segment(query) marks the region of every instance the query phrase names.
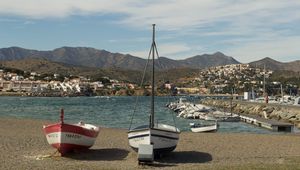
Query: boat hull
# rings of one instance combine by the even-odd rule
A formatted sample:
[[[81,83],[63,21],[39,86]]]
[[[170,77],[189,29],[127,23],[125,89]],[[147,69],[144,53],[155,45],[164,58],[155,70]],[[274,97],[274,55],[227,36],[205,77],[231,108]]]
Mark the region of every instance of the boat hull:
[[[169,131],[164,129],[156,128],[145,128],[143,129],[135,129],[128,132],[128,136],[129,144],[135,151],[138,151],[138,148],[140,144],[152,144],[153,146],[153,150],[155,155],[161,154],[173,151],[176,148],[179,138],[180,131]]]
[[[194,132],[198,133],[203,132],[216,132],[217,130],[217,124],[215,125],[206,126],[200,127],[191,127],[191,131]]]
[[[99,132],[99,128],[89,124],[84,125],[74,124],[59,123],[55,124],[49,125],[43,127],[44,132],[46,136],[48,143],[55,148],[62,154],[63,154],[76,150],[88,149],[89,148],[93,145]]]

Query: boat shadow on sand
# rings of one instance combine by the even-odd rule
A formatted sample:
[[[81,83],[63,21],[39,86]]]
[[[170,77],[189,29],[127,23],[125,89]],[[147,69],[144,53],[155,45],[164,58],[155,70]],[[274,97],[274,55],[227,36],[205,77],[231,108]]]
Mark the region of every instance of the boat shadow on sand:
[[[75,152],[69,153],[63,156],[71,159],[80,160],[95,161],[99,160],[106,161],[123,160],[125,158],[126,158],[129,152],[128,150],[116,148],[105,148],[101,149],[91,149],[78,152]]]
[[[162,156],[161,158],[157,159],[155,159],[155,163],[151,165],[157,167],[166,167],[177,166],[177,164],[194,163],[204,163],[212,161],[212,157],[211,154],[203,152],[191,151],[175,151]]]
[[[193,151],[174,151],[176,152],[171,152],[163,156],[162,158],[158,160],[158,162],[167,163],[204,163],[212,161],[212,157],[209,153]]]

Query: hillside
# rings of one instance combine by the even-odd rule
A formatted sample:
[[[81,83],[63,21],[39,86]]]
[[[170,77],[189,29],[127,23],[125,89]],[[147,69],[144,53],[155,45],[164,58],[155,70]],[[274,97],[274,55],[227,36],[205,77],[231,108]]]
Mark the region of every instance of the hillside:
[[[263,68],[264,66],[268,69],[276,71],[281,70],[297,72],[300,72],[300,60],[295,61],[291,62],[285,62],[287,63],[279,62],[277,61],[267,57],[267,58],[249,63],[251,66],[256,67]]]
[[[141,58],[137,57],[127,54],[113,53],[103,50],[98,50],[93,48],[81,47],[64,47],[55,49],[51,51],[44,51],[30,50],[22,48],[16,47],[11,47],[9,48],[4,48],[0,49],[0,60],[8,61],[13,60],[17,60],[31,58],[47,59],[48,60],[72,65],[90,67],[100,68],[104,69],[111,68],[127,69],[134,70],[143,70],[146,63],[146,59]],[[176,68],[192,68],[197,69],[206,68],[212,66],[216,66],[230,64],[236,64],[240,62],[219,52],[213,54],[209,54],[199,55],[189,58],[182,60],[173,60],[168,58],[162,57],[159,60],[159,64],[158,68],[164,70]]]
[[[142,71],[136,70],[128,70],[117,68],[109,68],[105,69],[97,68],[76,66],[67,64],[50,61],[45,59],[28,58],[26,59],[17,60],[9,61],[0,61],[0,66],[3,68],[8,68],[21,70],[31,72],[37,72],[41,74],[52,74],[57,73],[63,75],[75,75],[80,76],[80,75],[88,77],[94,80],[99,80],[103,77],[106,76],[111,78],[128,82],[140,83],[142,76]],[[157,72],[156,81],[168,81],[176,82],[179,78],[186,77],[190,77],[194,76],[199,73],[198,69],[181,68],[183,69],[171,69]],[[145,80],[146,82],[150,80],[146,74]]]
[[[195,57],[188,58],[184,60],[180,60],[185,64],[186,67],[197,68],[206,68],[214,66],[218,66],[232,64],[239,64],[241,63],[231,57],[229,57],[220,52],[216,52],[216,53],[209,55],[211,54],[206,54],[194,56]]]
[[[7,68],[12,68],[19,69],[25,71],[33,72],[37,72],[41,74],[45,74],[49,73],[49,74],[53,73],[57,73],[62,74],[62,73],[67,74],[79,74],[79,73],[84,71],[85,70],[90,70],[90,68],[87,68],[69,65],[61,63],[55,62],[50,61],[45,59],[29,58],[25,58],[25,59],[16,60],[6,61],[0,61],[1,66]]]

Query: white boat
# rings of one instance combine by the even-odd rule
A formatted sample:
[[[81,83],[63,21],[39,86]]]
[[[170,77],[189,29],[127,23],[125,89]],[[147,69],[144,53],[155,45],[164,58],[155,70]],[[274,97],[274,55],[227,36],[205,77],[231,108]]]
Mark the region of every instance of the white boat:
[[[300,106],[300,97],[297,97],[294,102],[294,105],[299,106]]]
[[[155,155],[163,154],[164,153],[173,151],[176,147],[179,139],[179,135],[180,131],[176,127],[164,124],[156,124],[152,127],[149,127],[149,125],[145,125],[139,126],[133,129],[128,132],[129,145],[136,151],[138,150],[140,144],[152,144],[153,146],[154,151]]]
[[[216,121],[217,119],[212,115],[205,115],[204,118],[204,120],[211,121]]]
[[[216,122],[213,124],[208,124],[194,123],[190,123],[191,131],[194,132],[198,133],[203,132],[216,132],[218,128],[218,123]]]
[[[179,135],[180,133],[179,129],[174,126],[164,124],[156,123],[156,125],[154,121],[155,116],[154,111],[154,63],[154,58],[155,52],[157,55],[157,51],[155,41],[155,24],[153,24],[153,38],[152,45],[151,47],[149,56],[150,56],[152,52],[152,83],[151,88],[152,86],[151,99],[151,109],[148,124],[136,127],[137,128],[129,129],[128,134],[129,145],[136,151],[138,151],[139,145],[144,144],[153,145],[153,149],[154,155],[159,156],[164,153],[173,151],[176,147],[179,139]],[[144,114],[148,114],[150,113],[146,113]]]

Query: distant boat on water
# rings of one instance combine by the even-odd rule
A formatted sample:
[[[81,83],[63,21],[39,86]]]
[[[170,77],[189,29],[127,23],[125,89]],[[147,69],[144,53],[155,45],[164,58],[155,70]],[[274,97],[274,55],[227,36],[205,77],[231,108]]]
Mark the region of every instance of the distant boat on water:
[[[216,132],[218,129],[218,124],[216,120],[215,123],[210,124],[194,123],[190,123],[191,131],[194,132],[198,133],[203,132]]]
[[[80,122],[76,124],[69,124],[64,122],[64,112],[62,108],[61,111],[61,121],[58,123],[43,126],[43,130],[46,136],[48,143],[55,148],[60,152],[62,156],[67,153],[76,150],[88,149],[89,148],[93,145],[99,133],[100,128],[96,126],[90,124],[86,124],[82,122]]]
[[[300,106],[300,97],[297,97],[295,100],[294,105],[299,106]]]

